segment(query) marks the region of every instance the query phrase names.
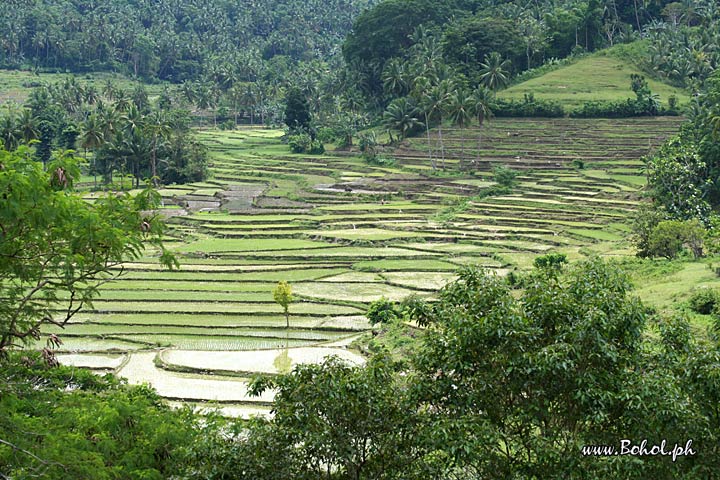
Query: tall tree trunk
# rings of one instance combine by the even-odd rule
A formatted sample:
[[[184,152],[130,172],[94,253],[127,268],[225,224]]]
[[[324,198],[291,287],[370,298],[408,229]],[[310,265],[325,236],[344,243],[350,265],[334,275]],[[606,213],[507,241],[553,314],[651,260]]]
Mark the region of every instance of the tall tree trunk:
[[[428,157],[432,167],[433,171],[436,170],[436,165],[433,159],[432,154],[432,150],[430,134],[429,129],[429,122],[428,115],[429,114],[425,113],[426,127],[427,138],[428,144]]]
[[[439,134],[440,149],[441,153],[442,165],[442,169],[445,170],[445,152],[442,134],[442,118],[440,118],[440,122],[438,130]]]
[[[636,24],[639,32],[641,31],[641,27],[639,17],[638,9],[638,5],[637,0],[633,0],[634,6],[634,11],[636,20]]]
[[[157,135],[155,135],[153,142],[153,146],[151,159],[152,161],[151,165],[152,173],[152,182],[154,186],[157,186],[157,181],[156,176],[157,178],[156,159],[157,139]]]
[[[530,69],[531,61],[531,57],[529,44],[528,47],[526,48],[527,66],[528,71]]]
[[[480,160],[480,156],[482,137],[482,129],[483,125],[482,122],[479,126],[478,133],[477,151],[476,160],[476,168],[480,167],[479,166]]]

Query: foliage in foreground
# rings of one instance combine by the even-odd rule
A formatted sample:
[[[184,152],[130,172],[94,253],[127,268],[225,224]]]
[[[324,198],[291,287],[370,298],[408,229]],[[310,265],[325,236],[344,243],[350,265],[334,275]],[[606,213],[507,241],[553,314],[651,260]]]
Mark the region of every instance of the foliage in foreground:
[[[404,317],[416,318],[426,327],[407,361],[399,363],[379,350],[365,365],[351,366],[331,357],[321,365],[297,365],[291,374],[255,377],[250,388],[254,393],[275,389],[274,417],[247,422],[197,417],[186,411],[172,413],[148,387],[125,387],[115,380],[63,367],[48,369],[38,355],[14,355],[0,366],[0,474],[10,478],[163,478],[246,479],[408,479],[689,478],[710,478],[719,467],[720,339],[712,332],[706,341],[694,340],[687,321],[675,318],[648,325],[644,306],[629,294],[630,284],[617,266],[594,260],[570,267],[539,268],[524,280],[525,287],[518,299],[502,278],[471,266],[459,271],[459,280],[445,287],[434,305],[415,299],[395,309]],[[622,439],[683,445],[692,440],[693,455],[680,457],[674,463],[669,456],[582,456],[583,445],[609,445],[618,448]],[[643,336],[646,328],[656,329],[657,335]]]
[[[636,217],[633,228],[638,255],[647,257],[660,256],[673,259],[684,245],[688,246],[696,257],[703,255],[703,246],[713,253],[720,247],[720,217],[716,214],[720,201],[720,191],[717,180],[720,169],[720,89],[720,74],[715,73],[707,82],[707,91],[693,100],[691,111],[691,121],[684,125],[679,135],[665,143],[658,151],[645,159],[648,178],[648,192],[653,201],[653,208],[643,207]]]
[[[102,196],[90,204],[72,190],[73,183],[79,176],[77,160],[70,155],[59,153],[44,171],[42,165],[32,159],[30,149],[23,147],[15,152],[0,150],[0,194],[2,201],[0,212],[0,357],[10,348],[25,345],[40,338],[40,325],[50,323],[62,327],[85,305],[90,304],[98,292],[97,287],[113,276],[113,267],[119,267],[125,260],[138,258],[147,244],[162,250],[161,262],[168,266],[174,265],[175,258],[164,250],[162,242],[163,222],[153,210],[159,203],[159,194],[149,188],[133,197],[127,194]],[[57,343],[55,337],[48,340]]]
[[[16,479],[39,478],[62,479],[165,479],[183,469],[186,447],[199,440],[196,419],[187,411],[172,411],[153,390],[145,386],[129,387],[120,383],[113,376],[100,377],[88,371],[66,367],[48,367],[38,354],[16,353],[6,360],[0,360],[0,464],[0,477]]]
[[[273,420],[258,420],[229,440],[216,439],[212,451],[197,451],[198,456],[215,455],[210,478],[320,478],[342,479],[483,478],[704,478],[718,469],[718,436],[720,421],[716,407],[720,398],[720,349],[715,338],[709,345],[692,340],[687,322],[676,319],[659,323],[659,341],[642,336],[647,325],[644,305],[629,295],[630,284],[618,268],[595,259],[564,272],[561,268],[541,268],[528,278],[522,296],[517,300],[502,279],[475,268],[462,269],[459,280],[443,289],[436,305],[412,308],[430,323],[411,359],[411,367],[394,363],[382,352],[363,366],[348,366],[331,359],[321,365],[297,366],[292,374],[255,380],[253,390],[277,389]],[[582,457],[582,445],[620,445],[621,439],[658,444],[665,438],[670,446],[693,440],[694,456],[680,457],[675,463],[668,456],[634,456]]]

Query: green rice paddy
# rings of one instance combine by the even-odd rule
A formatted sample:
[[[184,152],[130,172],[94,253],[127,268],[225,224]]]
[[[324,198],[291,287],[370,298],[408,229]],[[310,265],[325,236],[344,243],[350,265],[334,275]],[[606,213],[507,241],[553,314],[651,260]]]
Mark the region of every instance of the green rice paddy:
[[[511,268],[528,269],[536,255],[557,250],[573,259],[628,250],[625,220],[640,200],[642,156],[678,130],[678,118],[647,118],[618,120],[564,120],[494,119],[483,128],[480,144],[472,137],[479,132],[466,128],[463,148],[459,129],[443,129],[447,165],[462,166],[462,172],[432,172],[427,157],[428,139],[417,137],[404,142],[394,153],[398,165],[391,168],[370,166],[357,155],[340,152],[314,157],[291,154],[280,138],[283,132],[272,130],[201,131],[201,137],[209,146],[213,166],[208,181],[187,186],[169,186],[161,190],[165,204],[182,212],[169,218],[169,246],[178,257],[180,270],[161,270],[152,255],[126,265],[121,279],[104,285],[92,308],[85,309],[62,332],[48,328],[45,333],[58,333],[64,341],[62,352],[129,352],[129,364],[120,370],[136,380],[157,374],[161,392],[181,392],[189,380],[165,373],[163,365],[142,365],[155,357],[139,350],[247,351],[349,343],[351,336],[370,328],[363,315],[369,303],[382,297],[398,300],[412,294],[432,298],[462,265],[478,264],[504,275]],[[487,196],[482,193],[493,186],[491,170],[501,163],[521,172],[513,191],[501,196]],[[273,302],[272,291],[278,281],[289,281],[296,299],[290,306],[289,331],[281,307]],[[216,195],[228,199],[209,212],[185,206],[184,200]],[[203,395],[193,391],[183,398],[199,400]],[[574,159],[583,159],[584,169],[574,167]],[[259,370],[274,368],[271,364],[258,366]],[[211,376],[197,374],[204,383]],[[436,136],[429,145],[435,150]]]

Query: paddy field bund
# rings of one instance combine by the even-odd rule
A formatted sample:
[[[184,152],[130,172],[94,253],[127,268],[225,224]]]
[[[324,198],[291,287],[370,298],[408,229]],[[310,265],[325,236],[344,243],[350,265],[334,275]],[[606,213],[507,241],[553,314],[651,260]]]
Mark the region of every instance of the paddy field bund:
[[[346,348],[370,326],[364,316],[368,303],[383,296],[396,301],[412,294],[430,297],[450,279],[461,265],[479,264],[502,275],[513,269],[529,269],[535,256],[551,251],[566,253],[571,261],[595,253],[610,256],[632,255],[628,243],[628,216],[636,206],[645,180],[641,158],[678,130],[679,118],[641,118],[617,120],[539,119],[494,119],[481,129],[443,129],[446,171],[432,173],[426,137],[411,138],[395,151],[396,167],[371,166],[353,152],[334,152],[321,156],[294,155],[280,142],[281,131],[258,129],[200,132],[211,151],[211,177],[204,183],[164,187],[161,191],[169,227],[167,246],[177,254],[181,269],[173,271],[161,269],[153,255],[125,265],[123,277],[102,287],[102,295],[63,331],[47,326],[44,333],[60,333],[64,342],[59,356],[63,362],[104,371],[114,371],[136,383],[149,382],[168,400],[221,404],[229,414],[246,415],[266,411],[273,397],[246,397],[246,381],[254,372],[283,373],[299,362],[316,361],[333,353],[353,362],[362,362],[362,356]],[[492,167],[501,164],[520,171],[517,184],[508,195],[483,197],[483,190],[493,185]],[[271,292],[281,280],[290,282],[296,299],[290,306],[290,330]]]

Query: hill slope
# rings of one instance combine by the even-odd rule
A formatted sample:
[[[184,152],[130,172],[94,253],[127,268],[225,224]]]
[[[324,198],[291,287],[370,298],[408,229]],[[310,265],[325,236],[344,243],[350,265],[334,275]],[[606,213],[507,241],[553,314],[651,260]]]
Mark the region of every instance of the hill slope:
[[[621,100],[634,97],[631,87],[630,75],[643,73],[629,61],[600,53],[583,58],[570,65],[561,67],[544,75],[513,86],[499,93],[499,98],[514,99],[522,99],[525,94],[531,94],[540,99],[557,101],[567,109],[573,109],[586,102],[598,100],[609,101]],[[683,90],[649,78],[648,83],[653,93],[658,94],[664,104],[670,95],[675,95],[681,103],[686,103],[689,99],[688,93]]]

